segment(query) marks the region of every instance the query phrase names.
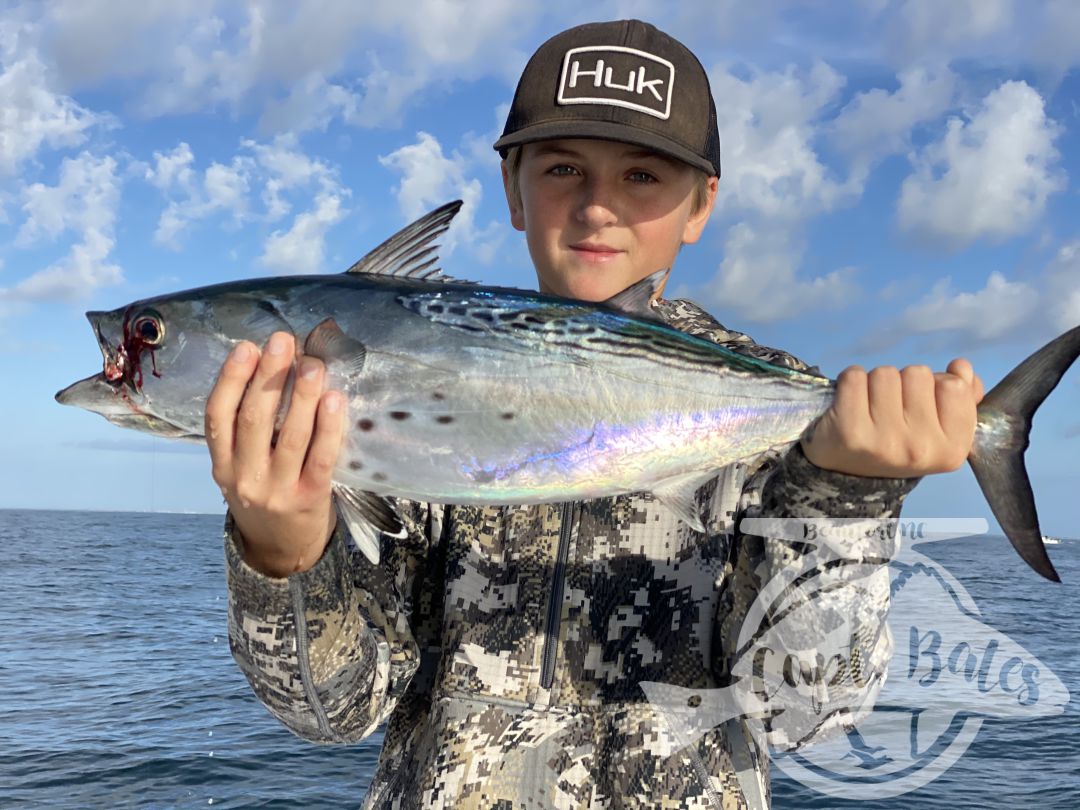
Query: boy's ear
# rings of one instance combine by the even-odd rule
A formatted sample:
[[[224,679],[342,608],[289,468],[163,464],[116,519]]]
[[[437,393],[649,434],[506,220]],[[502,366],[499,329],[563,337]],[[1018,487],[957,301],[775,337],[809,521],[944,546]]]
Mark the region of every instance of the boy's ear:
[[[706,180],[706,200],[704,205],[689,217],[685,226],[682,240],[683,244],[691,244],[698,241],[713,210],[718,190],[719,177],[713,176]]]
[[[501,172],[505,195],[509,210],[511,223],[514,228],[519,231],[525,231],[525,221],[523,209],[521,202],[520,191],[517,195],[513,195],[510,190],[509,176],[509,172],[506,159],[501,162]]]

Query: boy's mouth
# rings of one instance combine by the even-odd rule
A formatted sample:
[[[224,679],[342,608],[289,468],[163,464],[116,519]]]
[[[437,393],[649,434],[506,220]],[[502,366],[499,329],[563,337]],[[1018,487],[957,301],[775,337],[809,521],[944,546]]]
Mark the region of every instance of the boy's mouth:
[[[592,263],[604,263],[612,260],[623,253],[623,251],[604,244],[582,242],[569,245],[570,250],[581,260]]]

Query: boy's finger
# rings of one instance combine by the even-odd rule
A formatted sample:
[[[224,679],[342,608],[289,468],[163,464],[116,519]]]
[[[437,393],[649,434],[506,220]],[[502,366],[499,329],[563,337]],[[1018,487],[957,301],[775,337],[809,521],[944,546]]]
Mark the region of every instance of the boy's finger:
[[[844,369],[837,377],[835,398],[828,412],[815,422],[806,439],[807,443],[820,447],[823,440],[826,446],[838,440],[842,443],[856,443],[865,431],[872,428],[870,421],[867,395],[866,372],[862,367],[855,365]]]
[[[257,365],[259,355],[257,347],[252,343],[245,341],[238,344],[229,355],[222,367],[217,380],[208,398],[204,418],[204,434],[210,453],[216,479],[220,477],[231,477],[231,471],[237,411],[247,386]]]
[[[300,476],[312,437],[323,381],[323,363],[315,357],[302,357],[298,363],[289,408],[283,423],[273,452],[272,477],[277,483],[295,486]]]
[[[952,361],[947,368],[947,372],[959,376],[967,381],[971,386],[974,399],[977,404],[981,401],[985,393],[983,383],[980,377],[975,374],[970,362],[962,358],[957,358]]]
[[[935,397],[938,414],[942,429],[950,442],[957,443],[968,449],[974,434],[976,415],[975,401],[971,395],[971,385],[956,375],[950,373],[935,375]]]
[[[861,366],[852,366],[843,370],[837,377],[836,396],[833,405],[834,412],[841,420],[853,423],[857,420],[869,420],[869,402],[867,394],[867,374]]]
[[[935,394],[935,377],[929,366],[907,366],[900,372],[904,420],[907,425],[914,429],[925,431],[933,430],[936,436],[939,432],[939,416]]]
[[[902,427],[904,423],[902,385],[900,373],[894,366],[876,367],[867,374],[869,413],[876,429],[896,429]]]
[[[272,438],[282,391],[293,359],[294,338],[285,332],[273,333],[262,354],[258,366],[239,407],[234,452],[235,464],[242,469],[261,471],[269,459]]]
[[[333,472],[341,447],[344,430],[345,416],[344,397],[340,392],[330,391],[324,394],[319,402],[314,432],[303,468],[302,479],[306,487],[315,490],[329,490]]]
[[[946,370],[949,373],[960,377],[970,384],[972,383],[975,375],[970,362],[963,358],[956,358],[950,362]]]

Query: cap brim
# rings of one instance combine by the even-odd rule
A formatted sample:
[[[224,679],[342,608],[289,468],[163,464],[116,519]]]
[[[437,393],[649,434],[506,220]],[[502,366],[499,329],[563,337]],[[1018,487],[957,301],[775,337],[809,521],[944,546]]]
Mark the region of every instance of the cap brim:
[[[710,162],[679,144],[657,133],[631,125],[608,121],[549,121],[525,127],[499,139],[494,145],[495,149],[505,156],[505,150],[512,147],[534,142],[558,139],[597,139],[617,141],[645,147],[677,159],[703,171],[710,176],[719,176],[719,167],[713,167]]]

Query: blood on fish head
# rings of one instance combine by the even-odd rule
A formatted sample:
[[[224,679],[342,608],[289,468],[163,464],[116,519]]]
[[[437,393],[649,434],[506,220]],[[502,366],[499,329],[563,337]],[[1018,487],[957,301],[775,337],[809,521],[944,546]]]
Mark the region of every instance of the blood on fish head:
[[[205,319],[197,316],[206,308],[191,300],[163,298],[137,302],[111,311],[88,312],[87,317],[95,334],[102,357],[102,369],[100,373],[69,386],[56,395],[57,401],[95,412],[117,425],[171,438],[201,439],[206,399],[229,348],[228,341],[213,331],[204,329]]]

